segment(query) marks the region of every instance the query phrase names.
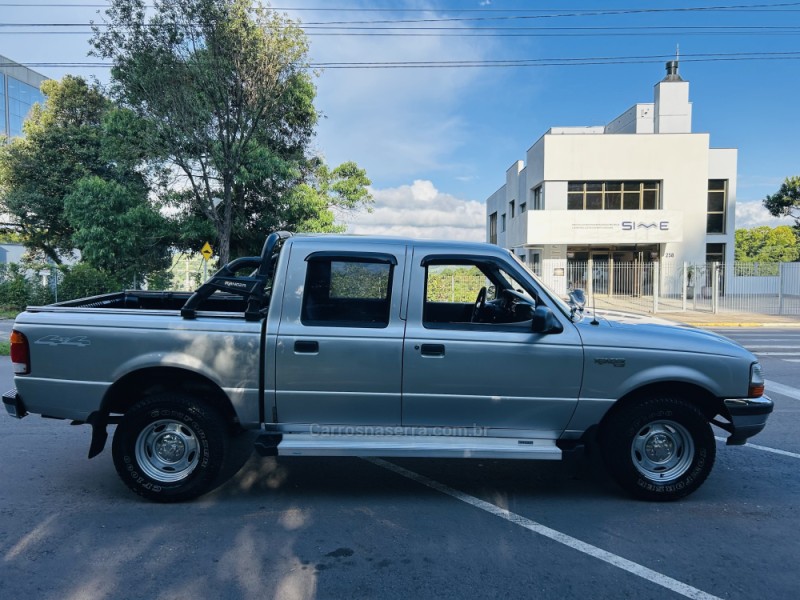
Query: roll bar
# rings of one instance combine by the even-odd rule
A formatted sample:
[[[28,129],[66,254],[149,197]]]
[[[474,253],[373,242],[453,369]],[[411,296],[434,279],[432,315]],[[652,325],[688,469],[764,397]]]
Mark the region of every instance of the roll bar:
[[[262,316],[261,311],[266,293],[266,285],[268,278],[272,275],[278,255],[276,251],[279,242],[292,236],[292,232],[278,231],[270,234],[267,238],[262,249],[261,255],[257,257],[241,257],[230,262],[219,270],[206,282],[199,287],[186,302],[181,310],[181,316],[185,319],[195,319],[198,307],[213,294],[217,291],[221,291],[242,296],[247,300],[247,305],[244,315],[247,321],[259,321]],[[246,268],[254,271],[248,276],[237,276],[236,273]]]

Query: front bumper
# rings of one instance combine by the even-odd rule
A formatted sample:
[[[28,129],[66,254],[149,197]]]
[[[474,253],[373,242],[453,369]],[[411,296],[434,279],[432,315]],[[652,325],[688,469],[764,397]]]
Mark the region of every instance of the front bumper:
[[[726,440],[727,445],[742,445],[751,437],[762,431],[766,424],[768,416],[773,411],[774,405],[773,401],[765,395],[758,398],[728,399],[724,401],[730,422],[729,426],[724,428],[732,434]]]
[[[13,389],[3,394],[2,399],[6,409],[10,416],[20,419],[26,416],[28,413],[24,404],[16,389]]]

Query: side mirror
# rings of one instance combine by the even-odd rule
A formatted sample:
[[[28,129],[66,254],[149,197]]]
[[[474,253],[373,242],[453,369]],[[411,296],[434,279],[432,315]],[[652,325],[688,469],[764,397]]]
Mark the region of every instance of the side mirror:
[[[535,333],[547,334],[554,333],[559,333],[563,331],[563,327],[551,309],[545,306],[539,306],[534,309],[532,320],[532,331]]]
[[[586,302],[586,297],[585,293],[583,289],[575,289],[568,293],[570,307],[571,306],[573,309],[573,311],[583,312]]]

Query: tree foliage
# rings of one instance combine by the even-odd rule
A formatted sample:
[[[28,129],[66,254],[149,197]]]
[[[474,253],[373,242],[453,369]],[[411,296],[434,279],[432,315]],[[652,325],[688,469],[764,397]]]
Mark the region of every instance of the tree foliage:
[[[296,186],[307,185],[319,176],[320,164],[306,156],[318,117],[313,102],[316,93],[307,64],[307,42],[301,29],[289,18],[247,0],[163,0],[147,11],[144,0],[111,0],[103,26],[94,25],[93,54],[113,61],[111,94],[115,99],[149,124],[149,131],[140,140],[151,165],[159,164],[165,173],[179,174],[184,192],[169,194],[183,220],[187,240],[202,231],[201,218],[211,222],[222,262],[228,261],[231,249],[252,253],[252,237],[258,237],[260,246],[271,224],[307,223],[311,226],[330,227],[325,211],[342,195],[321,189],[310,195]],[[358,192],[359,202],[370,200],[368,194]],[[365,182],[354,173],[353,182]],[[315,209],[322,217],[309,216]]]
[[[21,240],[28,248],[42,253],[57,264],[76,247],[82,252],[82,259],[98,269],[116,272],[121,279],[130,282],[134,276],[167,265],[169,244],[165,219],[150,205],[145,180],[134,168],[139,157],[129,157],[122,151],[124,135],[118,124],[122,119],[130,125],[134,122],[130,114],[126,120],[100,90],[79,77],[67,76],[61,81],[45,81],[42,86],[46,104],[35,106],[24,126],[25,136],[0,149],[0,201],[18,227]]]
[[[764,199],[763,203],[772,215],[778,217],[789,216],[795,219],[795,226],[800,228],[800,176],[795,176],[791,177],[787,177],[784,182],[776,193],[768,196]]]
[[[99,270],[87,263],[82,263],[71,267],[61,267],[62,274],[58,289],[58,300],[62,301],[114,292],[125,286],[126,282],[116,277],[114,273]]]
[[[750,262],[769,263],[795,261],[800,257],[800,245],[794,232],[790,226],[780,226],[773,228],[765,226],[748,229],[736,229],[735,234],[735,260],[741,262]]]
[[[42,91],[46,99],[45,106],[35,105],[24,125],[25,138],[14,138],[6,147],[0,146],[0,195],[4,210],[10,214],[26,246],[42,252],[57,263],[61,263],[61,255],[69,253],[73,248],[72,237],[74,229],[63,213],[63,202],[80,179],[88,175],[108,176],[114,168],[102,159],[101,129],[103,117],[109,108],[107,101],[98,89],[90,86],[81,78],[67,76],[61,81],[44,81]]]
[[[65,215],[75,229],[73,239],[76,247],[80,248],[84,260],[101,271],[115,272],[118,278],[128,284],[152,272],[165,269],[169,266],[169,258],[165,250],[165,241],[168,237],[167,223],[163,216],[147,201],[147,189],[143,186],[123,185],[116,181],[110,181],[94,176],[81,179],[64,202]]]

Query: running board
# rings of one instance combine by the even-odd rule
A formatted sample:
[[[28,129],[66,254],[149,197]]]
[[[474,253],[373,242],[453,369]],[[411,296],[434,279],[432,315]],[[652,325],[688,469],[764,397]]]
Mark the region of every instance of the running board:
[[[277,454],[281,456],[358,456],[403,457],[466,458],[480,458],[558,460],[562,459],[562,451],[556,445],[555,440],[483,437],[427,436],[383,436],[312,434],[283,434],[282,439],[277,445]]]

